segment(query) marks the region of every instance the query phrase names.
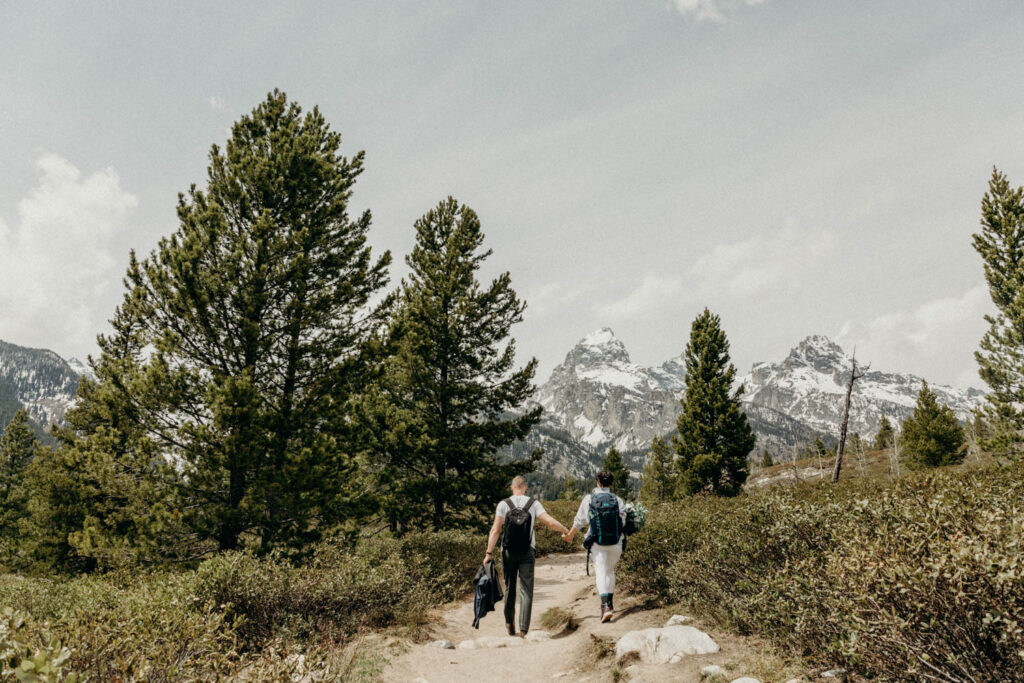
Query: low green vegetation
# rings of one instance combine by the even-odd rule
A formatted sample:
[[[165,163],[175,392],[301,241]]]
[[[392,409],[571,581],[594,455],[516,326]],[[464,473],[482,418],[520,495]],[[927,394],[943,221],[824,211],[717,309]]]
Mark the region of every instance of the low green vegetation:
[[[274,555],[260,558],[241,552],[222,553],[208,560],[193,571],[170,573],[87,575],[65,581],[7,575],[0,577],[0,602],[23,622],[16,637],[30,655],[60,650],[52,643],[61,643],[71,651],[63,671],[87,673],[93,680],[181,680],[227,678],[245,671],[260,673],[254,680],[269,680],[295,664],[294,653],[303,653],[303,666],[331,670],[337,647],[361,630],[396,625],[417,626],[429,607],[452,600],[467,590],[482,553],[484,539],[478,534],[451,532],[409,534],[402,539],[384,538],[365,539],[354,548],[327,541],[317,547],[311,560],[298,567]]]
[[[834,485],[776,487],[735,498],[703,497],[656,506],[643,533],[633,537],[622,562],[622,584],[630,590],[654,595],[669,603],[682,603],[736,631],[761,635],[790,650],[868,676],[901,680],[999,681],[1024,679],[1024,573],[1020,553],[1024,538],[1024,464],[969,471],[959,467],[911,475],[895,482],[853,480]]]

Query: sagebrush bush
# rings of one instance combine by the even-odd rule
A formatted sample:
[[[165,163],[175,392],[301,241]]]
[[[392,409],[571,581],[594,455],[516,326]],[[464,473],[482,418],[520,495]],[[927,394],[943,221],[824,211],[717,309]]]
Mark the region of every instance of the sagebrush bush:
[[[54,636],[71,649],[69,669],[89,675],[93,680],[182,680],[207,675],[225,675],[239,664],[236,636],[216,605],[203,604],[192,593],[190,575],[155,574],[122,581],[109,577],[89,576],[63,581],[5,576],[0,579],[0,603],[28,616],[24,639],[34,648],[39,648]]]
[[[778,643],[830,663],[838,662],[864,675],[901,680],[996,681],[1024,680],[1024,566],[1020,555],[1024,536],[1024,467],[1005,470],[949,473],[908,478],[894,484],[865,482],[772,489],[732,500],[701,498],[655,508],[643,533],[633,537],[623,560],[623,584],[630,589],[681,602],[743,632],[763,634]]]
[[[242,553],[225,553],[205,561],[196,571],[131,575],[92,575],[66,580],[32,579],[8,575],[0,577],[0,603],[28,616],[18,636],[30,651],[39,652],[58,640],[71,650],[66,669],[88,675],[93,680],[159,681],[218,680],[245,674],[252,680],[276,679],[294,670],[330,672],[330,662],[319,652],[344,641],[361,629],[416,622],[427,608],[467,592],[486,543],[482,535],[459,532],[413,534],[401,539],[381,538],[365,539],[354,548],[342,542],[321,544],[306,564],[297,566],[274,556],[259,558]],[[305,655],[300,661],[291,655],[301,651]]]
[[[205,602],[223,605],[229,618],[239,620],[235,630],[248,643],[257,643],[282,634],[290,638],[343,640],[360,629],[385,626],[396,622],[417,621],[426,607],[445,602],[470,589],[472,577],[483,554],[483,538],[462,532],[414,533],[402,539],[374,538],[364,540],[353,549],[344,544],[322,543],[308,564],[296,567],[271,557],[260,559],[241,553],[224,553],[205,562],[195,574],[195,593]]]

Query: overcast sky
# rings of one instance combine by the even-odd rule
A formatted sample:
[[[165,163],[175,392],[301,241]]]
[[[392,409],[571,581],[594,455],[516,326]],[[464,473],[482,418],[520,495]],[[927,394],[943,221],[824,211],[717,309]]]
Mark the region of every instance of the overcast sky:
[[[578,339],[596,327],[611,326],[639,363],[656,364],[681,352],[692,320],[705,306],[720,314],[741,372],[757,360],[777,360],[807,334],[827,333],[876,369],[916,372],[935,382],[980,386],[972,359],[990,304],[971,238],[993,164],[1024,185],[1024,4],[1016,0],[986,2],[773,0],[568,0],[557,2],[336,2],[0,3],[0,339],[77,356],[89,354],[122,294],[121,278],[131,248],[146,253],[175,228],[176,193],[204,180],[209,146],[225,140],[230,124],[277,86],[306,108],[318,105],[343,138],[344,153],[366,150],[366,171],[355,188],[354,203],[373,212],[372,244],[395,254],[394,282],[402,277],[415,219],[450,193],[479,212],[493,254],[487,275],[506,270],[528,305],[525,321],[514,330],[522,359],[537,356],[542,381]]]

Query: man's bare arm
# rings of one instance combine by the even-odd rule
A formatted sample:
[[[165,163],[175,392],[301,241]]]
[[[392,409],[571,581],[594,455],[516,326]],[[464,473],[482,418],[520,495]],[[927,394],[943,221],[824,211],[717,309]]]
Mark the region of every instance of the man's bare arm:
[[[496,546],[499,535],[503,526],[504,518],[496,517],[488,536],[487,550],[485,555],[484,562],[492,558],[493,553]]]
[[[568,529],[554,518],[546,512],[544,512],[538,517],[538,521],[542,522],[551,529],[564,535],[569,533]]]

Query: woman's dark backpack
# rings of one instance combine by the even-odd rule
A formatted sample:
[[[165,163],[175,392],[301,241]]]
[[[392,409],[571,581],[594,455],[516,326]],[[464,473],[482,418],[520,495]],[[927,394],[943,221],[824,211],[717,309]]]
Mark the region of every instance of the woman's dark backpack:
[[[531,548],[533,521],[529,511],[535,501],[531,496],[522,508],[517,508],[510,498],[504,501],[509,508],[505,518],[502,548],[512,554],[523,554]]]
[[[618,499],[613,493],[600,492],[592,494],[590,502],[589,513],[590,529],[588,535],[594,539],[594,543],[604,546],[619,544],[622,534],[622,521],[619,508]]]

